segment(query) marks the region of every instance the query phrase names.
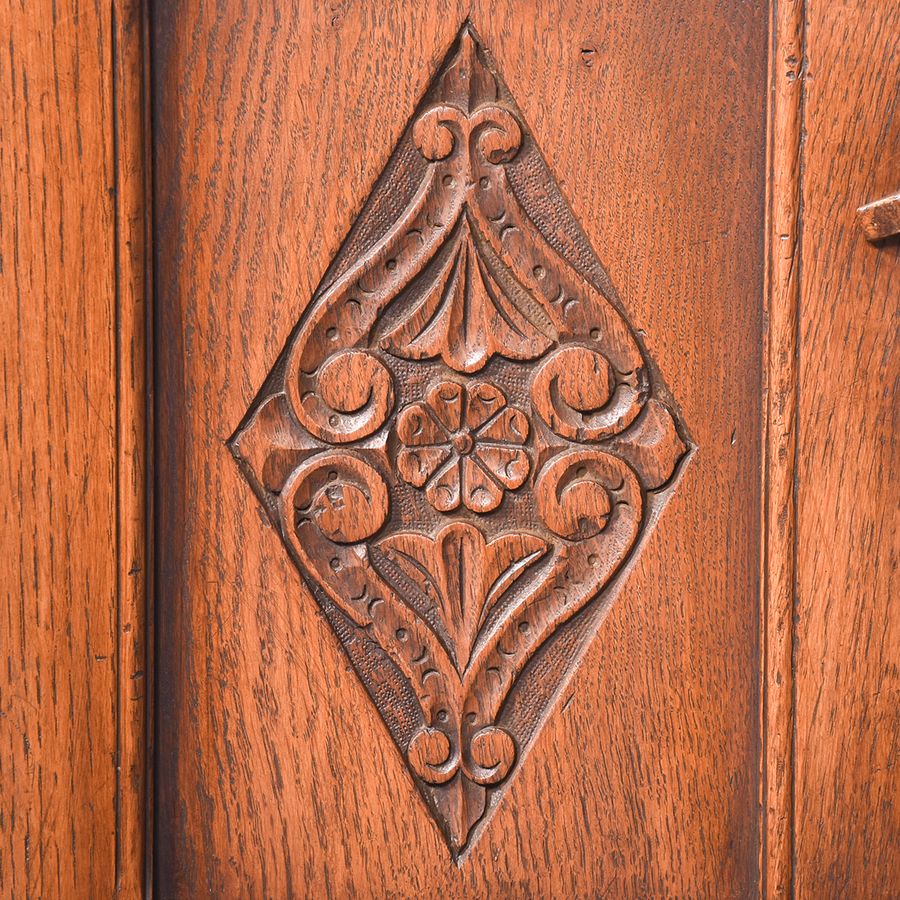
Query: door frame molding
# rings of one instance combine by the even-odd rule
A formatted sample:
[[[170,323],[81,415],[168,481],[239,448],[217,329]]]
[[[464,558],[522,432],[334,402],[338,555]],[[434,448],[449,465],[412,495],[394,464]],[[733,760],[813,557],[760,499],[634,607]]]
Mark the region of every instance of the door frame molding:
[[[760,772],[761,776],[760,895],[768,898],[793,895],[794,669],[797,539],[797,415],[799,388],[799,317],[802,225],[802,165],[806,51],[807,0],[772,0],[770,7],[768,166],[766,209],[766,280],[764,298],[766,312],[763,411],[764,456],[762,493],[760,639]]]
[[[111,21],[116,287],[116,424],[117,434],[116,487],[117,579],[116,810],[116,894],[129,897],[152,896],[151,880],[153,796],[152,784],[154,668],[153,537],[153,409],[152,162],[150,84],[149,0],[113,0]]]

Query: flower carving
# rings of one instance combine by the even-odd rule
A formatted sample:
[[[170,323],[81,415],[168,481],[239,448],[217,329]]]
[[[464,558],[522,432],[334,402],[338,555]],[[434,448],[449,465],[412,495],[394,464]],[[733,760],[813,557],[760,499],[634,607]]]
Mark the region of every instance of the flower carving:
[[[397,469],[404,481],[418,488],[424,487],[426,497],[434,508],[445,513],[455,510],[462,504],[471,511],[482,514],[490,512],[500,506],[505,490],[514,490],[523,484],[529,474],[530,462],[524,444],[529,434],[529,423],[523,411],[509,405],[504,394],[497,386],[487,382],[471,382],[464,385],[450,380],[431,386],[423,402],[410,403],[397,417],[396,431],[401,445],[397,458]]]

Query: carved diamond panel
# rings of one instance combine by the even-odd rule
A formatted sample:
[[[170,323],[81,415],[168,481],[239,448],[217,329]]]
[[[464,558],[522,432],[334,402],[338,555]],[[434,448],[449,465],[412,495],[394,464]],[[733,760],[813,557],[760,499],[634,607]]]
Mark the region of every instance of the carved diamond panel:
[[[691,444],[670,396],[625,316],[619,298],[558,188],[518,109],[470,25],[465,25],[230,446],[363,682],[457,860],[471,847],[572,673],[649,529],[673,490]]]

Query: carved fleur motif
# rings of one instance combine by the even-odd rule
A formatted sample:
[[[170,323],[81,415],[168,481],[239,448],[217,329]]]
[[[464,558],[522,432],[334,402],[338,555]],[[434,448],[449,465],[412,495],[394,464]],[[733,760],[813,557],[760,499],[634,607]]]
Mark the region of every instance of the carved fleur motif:
[[[576,667],[633,560],[678,482],[691,443],[667,388],[623,312],[623,304],[561,193],[521,113],[468,23],[431,84],[304,314],[229,446],[376,706],[456,860],[472,847]]]
[[[546,314],[541,314],[539,305],[529,300],[527,291],[494,251],[479,230],[472,213],[465,206],[443,246],[430,264],[397,301],[411,304],[406,318],[380,341],[380,346],[398,356],[413,359],[441,358],[450,367],[459,372],[469,373],[479,371],[493,355],[498,353],[513,359],[534,359],[552,346],[555,329]]]
[[[414,533],[402,533],[389,537],[378,545],[378,549],[386,558],[395,562],[398,568],[423,596],[433,603],[436,619],[433,628],[452,655],[458,671],[463,672],[468,665],[478,633],[496,610],[498,601],[547,550],[547,541],[528,533],[502,535],[488,542],[478,529],[466,523],[454,523],[443,528],[435,538]]]
[[[475,513],[488,513],[500,505],[505,490],[515,490],[523,484],[529,472],[528,454],[523,446],[529,431],[528,419],[521,410],[508,406],[506,397],[499,388],[489,382],[471,382],[464,385],[453,381],[445,381],[430,387],[424,402],[410,404],[398,415],[396,427],[398,437],[403,446],[397,456],[397,470],[407,483],[423,489],[429,501],[437,511],[448,513],[463,505]]]

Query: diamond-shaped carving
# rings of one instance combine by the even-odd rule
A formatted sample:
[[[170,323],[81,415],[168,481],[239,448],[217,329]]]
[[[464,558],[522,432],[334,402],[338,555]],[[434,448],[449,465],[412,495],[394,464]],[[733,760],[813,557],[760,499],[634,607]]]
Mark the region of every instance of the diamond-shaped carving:
[[[647,532],[671,494],[691,445],[668,392],[624,315],[619,298],[568,207],[512,98],[470,25],[466,23],[275,366],[229,445],[370,694],[457,861],[473,844],[576,666]]]

